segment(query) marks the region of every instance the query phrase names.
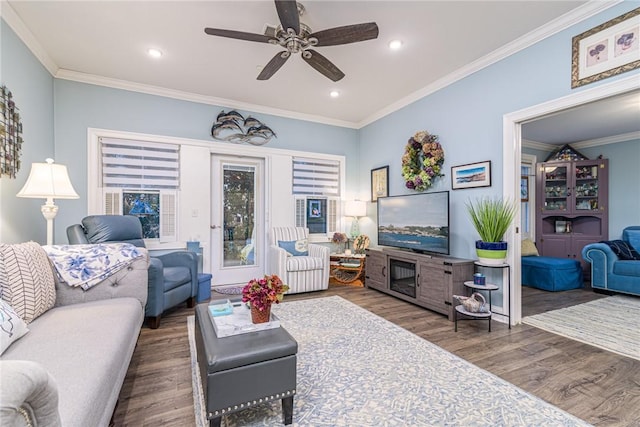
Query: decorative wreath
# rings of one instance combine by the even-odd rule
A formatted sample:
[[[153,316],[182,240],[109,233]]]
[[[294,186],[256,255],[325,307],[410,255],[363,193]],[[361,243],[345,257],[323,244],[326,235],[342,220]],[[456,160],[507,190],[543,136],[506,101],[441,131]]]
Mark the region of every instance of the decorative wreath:
[[[441,145],[438,141],[438,136],[429,134],[427,131],[420,131],[408,140],[402,160],[402,174],[405,180],[405,187],[419,191],[424,191],[432,186],[432,181],[437,178],[443,176],[441,172],[444,161],[444,151]]]

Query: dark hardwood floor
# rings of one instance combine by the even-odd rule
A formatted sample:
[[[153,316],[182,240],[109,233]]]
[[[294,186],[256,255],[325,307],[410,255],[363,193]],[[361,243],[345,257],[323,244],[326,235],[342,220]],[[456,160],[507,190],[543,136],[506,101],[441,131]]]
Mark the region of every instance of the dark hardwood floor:
[[[454,333],[453,324],[443,316],[376,291],[356,286],[332,285],[327,291],[286,296],[284,301],[338,295],[398,325],[592,424],[600,426],[640,426],[640,362],[525,325],[519,325],[508,329],[507,325],[494,321],[491,334],[487,332],[486,322],[463,322],[459,324],[458,333]],[[194,312],[185,306],[166,313],[158,330],[143,328],[120,397],[114,420],[116,426],[190,426],[194,424],[190,361],[186,323],[186,318]],[[523,299],[529,314],[567,303],[559,300],[579,298],[582,302],[601,296],[582,290],[570,293],[550,293],[525,287]]]

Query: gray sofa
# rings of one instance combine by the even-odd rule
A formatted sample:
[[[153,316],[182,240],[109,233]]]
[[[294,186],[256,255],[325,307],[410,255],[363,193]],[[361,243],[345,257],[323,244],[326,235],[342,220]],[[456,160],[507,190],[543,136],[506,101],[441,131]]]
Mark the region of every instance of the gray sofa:
[[[144,318],[144,310],[147,298],[148,252],[142,249],[144,256],[87,291],[61,284],[56,280],[56,305],[28,324],[29,332],[13,343],[0,357],[0,426],[26,426],[25,412],[36,419],[34,425],[42,426],[87,427],[108,426],[133,354]]]

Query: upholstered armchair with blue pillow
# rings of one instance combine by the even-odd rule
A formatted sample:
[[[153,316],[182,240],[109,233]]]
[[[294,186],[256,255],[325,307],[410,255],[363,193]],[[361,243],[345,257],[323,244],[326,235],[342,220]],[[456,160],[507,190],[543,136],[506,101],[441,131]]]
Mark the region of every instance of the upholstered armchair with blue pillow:
[[[329,247],[315,244],[308,244],[308,229],[300,227],[276,227],[271,230],[271,244],[269,248],[269,263],[270,269],[269,274],[277,274],[289,287],[288,294],[315,291],[328,289],[329,279],[330,251]]]
[[[616,240],[591,244],[585,246],[582,251],[582,258],[591,264],[591,280],[593,289],[631,294],[640,296],[640,226],[631,226],[624,229],[622,235],[622,240]]]
[[[166,254],[150,256],[150,261],[148,275],[148,298],[145,310],[145,317],[150,328],[155,329],[159,327],[161,316],[164,311],[186,301],[189,307],[194,307],[198,289],[197,257],[195,253],[187,251],[175,251]],[[86,217],[82,220],[82,224],[75,224],[67,228],[67,236],[70,244],[93,244],[111,242],[127,242],[139,247],[145,247],[141,222],[137,217],[129,215],[95,215]]]

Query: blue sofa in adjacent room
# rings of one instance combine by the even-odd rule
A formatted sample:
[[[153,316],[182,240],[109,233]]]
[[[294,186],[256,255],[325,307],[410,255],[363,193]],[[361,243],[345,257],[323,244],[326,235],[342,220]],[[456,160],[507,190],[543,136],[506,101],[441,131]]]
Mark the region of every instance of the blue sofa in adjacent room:
[[[640,296],[640,226],[631,226],[624,229],[622,235],[622,240],[617,240],[586,245],[582,251],[582,258],[591,264],[591,285],[594,290],[598,289]]]

